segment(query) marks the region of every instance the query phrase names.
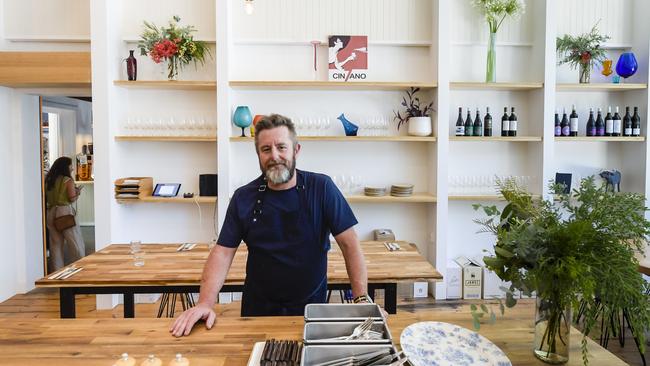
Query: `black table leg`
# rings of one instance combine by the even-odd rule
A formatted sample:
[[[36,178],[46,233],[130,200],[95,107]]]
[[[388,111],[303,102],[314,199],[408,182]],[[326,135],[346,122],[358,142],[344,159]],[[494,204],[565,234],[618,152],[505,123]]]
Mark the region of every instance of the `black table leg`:
[[[75,294],[74,289],[70,288],[60,287],[60,318],[76,318],[75,309]]]
[[[384,289],[385,287],[385,292],[384,297],[385,295],[384,306],[385,310],[390,314],[396,314],[397,300],[397,283],[386,283]]]
[[[134,293],[132,292],[124,292],[123,296],[124,308],[124,318],[134,318],[135,313],[134,304]]]

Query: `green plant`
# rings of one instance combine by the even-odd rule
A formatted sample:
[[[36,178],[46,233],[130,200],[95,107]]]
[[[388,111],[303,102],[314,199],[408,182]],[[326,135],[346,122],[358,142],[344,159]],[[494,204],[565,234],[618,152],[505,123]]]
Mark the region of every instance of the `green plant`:
[[[590,32],[577,36],[573,36],[566,34],[562,37],[558,37],[556,41],[556,48],[560,59],[557,65],[568,64],[573,68],[581,66],[591,69],[594,62],[602,63],[605,59],[606,55],[606,50],[601,48],[601,44],[610,39],[608,35],[600,35],[598,32],[598,22],[592,28]]]
[[[621,314],[625,308],[642,352],[645,344],[644,331],[650,327],[650,305],[648,296],[644,292],[647,285],[639,272],[635,254],[642,251],[646,244],[645,238],[650,232],[650,223],[644,216],[646,210],[644,197],[640,194],[607,192],[604,186],[597,187],[593,177],[582,180],[580,187],[568,194],[562,194],[563,186],[552,186],[556,201],[536,200],[512,181],[497,182],[507,204],[501,211],[496,206],[474,205],[474,209],[482,209],[488,218],[474,220],[482,227],[480,231],[494,234],[497,240],[494,249],[494,254],[484,257],[485,265],[503,280],[512,282],[506,294],[505,306],[514,307],[518,301],[512,296],[516,289],[529,296],[533,292],[553,308],[547,332],[555,332],[553,324],[559,325],[564,318],[564,309],[572,306],[575,310],[582,304],[583,328],[582,352],[584,365],[588,363],[586,338],[594,329],[600,316],[608,322],[612,315]],[[476,327],[478,319],[488,312],[485,306],[479,309],[474,306],[473,313]],[[612,324],[607,324],[614,335],[619,330]],[[555,334],[545,334],[551,342],[555,342]],[[500,303],[502,313],[505,307]]]
[[[525,12],[525,4],[523,0],[472,0],[472,5],[482,13],[489,27],[491,33],[496,33],[507,16],[517,17]]]
[[[177,72],[190,62],[194,62],[196,68],[197,62],[204,64],[206,55],[211,57],[211,53],[209,48],[205,42],[194,40],[192,33],[197,31],[194,26],[179,27],[180,17],[174,15],[168,27],[159,27],[152,23],[144,21],[144,30],[139,41],[138,46],[142,55],[149,55],[156,64],[166,60],[170,61],[170,65],[169,69],[170,73],[169,78],[174,77]]]

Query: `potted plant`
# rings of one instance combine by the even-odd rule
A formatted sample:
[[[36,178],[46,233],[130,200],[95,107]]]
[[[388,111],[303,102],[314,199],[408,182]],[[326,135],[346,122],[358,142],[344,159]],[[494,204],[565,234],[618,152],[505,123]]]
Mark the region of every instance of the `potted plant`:
[[[650,228],[650,222],[643,217],[646,210],[644,197],[640,194],[607,192],[604,186],[598,188],[591,177],[581,181],[581,186],[568,194],[562,194],[564,186],[551,187],[556,194],[554,201],[536,200],[512,181],[498,182],[500,190],[507,203],[501,211],[495,206],[474,205],[475,209],[481,208],[488,218],[476,220],[484,232],[493,233],[497,239],[493,254],[484,257],[485,265],[503,280],[511,283],[506,293],[506,306],[513,307],[517,302],[512,293],[518,290],[529,296],[536,292],[537,309],[533,350],[536,357],[547,363],[563,363],[569,360],[569,337],[572,310],[581,308],[583,330],[582,351],[584,365],[588,362],[586,337],[594,331],[599,319],[609,320],[625,311],[640,349],[644,350],[646,330],[650,327],[650,307],[646,284],[638,270],[638,262],[634,255],[643,251]],[[473,306],[475,321],[488,310],[484,305],[480,312]],[[617,326],[606,324],[616,334]]]
[[[413,87],[406,91],[406,97],[403,97],[401,105],[405,108],[404,112],[394,111],[394,120],[398,122],[398,131],[401,125],[408,122],[408,134],[415,136],[430,136],[432,133],[432,125],[430,115],[434,110],[433,107],[433,102],[422,105],[420,99],[416,95],[420,90],[420,88],[413,88]]]
[[[193,61],[195,65],[200,62],[203,66],[206,54],[211,57],[211,53],[209,48],[205,42],[194,40],[192,33],[197,30],[192,26],[179,27],[180,17],[175,15],[169,23],[169,27],[157,27],[155,24],[144,21],[145,28],[141,36],[138,46],[142,55],[149,55],[156,64],[167,61],[168,77],[169,80],[177,80],[179,71],[186,65]]]
[[[597,28],[598,22],[589,33],[582,34],[578,36],[573,36],[566,34],[562,37],[558,37],[556,41],[556,49],[560,58],[557,65],[568,64],[573,68],[579,67],[579,83],[589,83],[591,70],[596,62],[602,65],[606,57],[606,52],[600,45],[611,38],[606,35],[600,35]]]

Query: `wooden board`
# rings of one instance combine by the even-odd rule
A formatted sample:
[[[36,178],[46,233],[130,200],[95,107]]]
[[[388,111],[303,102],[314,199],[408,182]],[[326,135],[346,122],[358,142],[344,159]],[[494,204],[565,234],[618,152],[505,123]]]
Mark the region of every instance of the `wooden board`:
[[[639,272],[640,272],[648,276],[650,276],[650,260],[646,260],[645,262],[640,263],[639,268]]]
[[[474,137],[466,136],[450,136],[450,141],[478,142],[537,142],[542,141],[542,136],[514,136],[510,137],[502,136],[478,136]]]
[[[588,83],[584,84],[574,83],[561,83],[556,85],[556,91],[573,91],[577,92],[592,91],[618,91],[641,90],[647,89],[647,84],[643,83],[622,83],[618,84],[610,83]]]
[[[298,136],[299,141],[329,141],[360,142],[431,142],[435,142],[437,137],[430,136],[420,137],[422,136]],[[232,136],[234,137],[230,137],[230,141],[237,142],[253,142],[255,138],[249,137]]]
[[[378,197],[361,195],[346,195],[345,197],[348,202],[353,203],[433,203],[437,202],[436,196],[432,194],[428,193],[413,193],[413,195],[406,197],[399,197],[387,195]]]
[[[208,255],[208,244],[199,244],[192,251],[176,252],[180,244],[142,244],[145,255],[145,265],[141,267],[134,267],[128,245],[113,244],[74,263],[84,270],[64,281],[43,278],[35,282],[37,287],[54,287],[105,286],[125,285],[140,286],[163,285],[199,285],[203,266]],[[367,264],[369,282],[393,281],[398,282],[412,281],[421,279],[439,280],[443,277],[432,265],[421,256],[414,245],[404,242],[400,242],[402,250],[390,252],[379,242],[363,242],[362,246]],[[343,257],[337,245],[333,244],[328,256],[328,283],[349,283],[348,277]],[[241,245],[236,254],[226,280],[226,285],[239,285],[244,283],[247,254],[246,245]]]
[[[342,82],[320,81],[273,81],[248,80],[244,81],[230,81],[229,85],[234,88],[283,89],[307,89],[311,88],[318,89],[369,90],[404,90],[413,87],[418,87],[424,89],[429,89],[434,88],[438,85],[434,82],[433,83],[411,82]]]
[[[615,136],[599,136],[595,137],[587,136],[573,136],[575,137],[568,136],[563,137],[555,137],[555,142],[567,142],[571,141],[576,142],[641,142],[645,141],[645,136],[635,136],[631,137]]]
[[[88,88],[91,84],[91,63],[90,52],[0,52],[0,85],[15,88]]]
[[[303,317],[259,317],[253,318],[219,317],[213,328],[208,331],[202,324],[196,325],[189,337],[175,338],[168,333],[171,319],[4,319],[0,328],[0,364],[18,366],[47,365],[51,366],[112,365],[124,351],[136,359],[137,366],[150,354],[155,354],[166,365],[178,352],[188,358],[192,366],[242,366],[246,365],[254,344],[271,338],[287,340],[301,340],[304,323]],[[539,366],[546,365],[534,357],[531,351],[533,336],[533,313],[521,317],[514,312],[506,312],[506,317],[500,317],[494,325],[483,324],[480,332],[504,351],[514,366]],[[454,312],[424,310],[413,313],[403,312],[388,317],[388,324],[397,347],[403,329],[413,323],[421,321],[440,321],[452,323],[471,329],[471,318],[467,305]],[[589,339],[590,366],[616,366],[627,364]],[[572,328],[569,366],[582,365],[580,350],[581,333]]]
[[[176,142],[216,142],[217,140],[216,136],[130,136],[122,135],[120,136],[115,136],[115,141],[137,141]]]
[[[199,81],[181,80],[177,81],[161,80],[130,81],[127,80],[114,80],[114,85],[122,87],[130,88],[153,89],[191,90],[199,90],[216,91],[216,81]]]
[[[508,83],[498,82],[491,83],[481,82],[450,82],[450,87],[453,91],[454,89],[477,90],[482,90],[505,91],[527,91],[531,90],[540,89],[543,87],[543,83],[531,82],[512,82]]]

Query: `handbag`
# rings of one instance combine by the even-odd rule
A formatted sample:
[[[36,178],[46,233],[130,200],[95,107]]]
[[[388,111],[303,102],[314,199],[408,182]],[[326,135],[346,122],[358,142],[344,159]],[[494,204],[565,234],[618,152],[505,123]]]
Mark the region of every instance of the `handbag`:
[[[57,208],[56,213],[58,214],[58,208],[70,207],[70,211],[60,216],[55,217],[53,221],[55,227],[57,231],[61,232],[75,226],[76,224],[74,212],[71,206],[61,206]]]

